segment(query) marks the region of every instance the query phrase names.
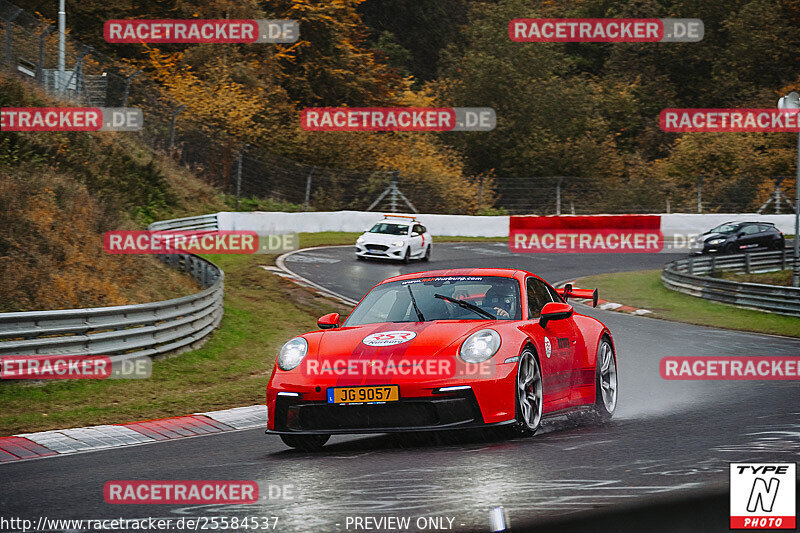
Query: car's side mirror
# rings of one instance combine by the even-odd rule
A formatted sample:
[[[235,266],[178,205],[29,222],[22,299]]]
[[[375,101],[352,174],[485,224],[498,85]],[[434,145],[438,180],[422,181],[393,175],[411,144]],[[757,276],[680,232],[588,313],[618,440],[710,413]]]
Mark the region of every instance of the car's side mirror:
[[[412,232],[411,235],[413,237],[419,236],[422,235],[418,232]]]
[[[556,320],[562,320],[571,317],[573,314],[573,307],[567,303],[557,302],[551,302],[546,304],[542,309],[539,321],[539,323],[542,328],[546,328],[549,321]]]
[[[339,323],[340,317],[339,313],[331,313],[324,315],[318,319],[318,326],[322,329],[330,329],[339,327]]]

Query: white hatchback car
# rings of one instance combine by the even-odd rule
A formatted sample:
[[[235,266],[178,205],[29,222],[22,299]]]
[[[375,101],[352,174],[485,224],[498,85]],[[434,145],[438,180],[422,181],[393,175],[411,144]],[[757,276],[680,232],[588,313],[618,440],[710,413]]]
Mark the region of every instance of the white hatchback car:
[[[432,239],[426,228],[413,216],[397,215],[385,215],[383,220],[379,221],[370,229],[358,238],[356,244],[356,253],[357,259],[362,260],[366,258],[379,258],[400,260],[407,264],[412,259],[420,259],[427,262],[430,258],[432,243]]]

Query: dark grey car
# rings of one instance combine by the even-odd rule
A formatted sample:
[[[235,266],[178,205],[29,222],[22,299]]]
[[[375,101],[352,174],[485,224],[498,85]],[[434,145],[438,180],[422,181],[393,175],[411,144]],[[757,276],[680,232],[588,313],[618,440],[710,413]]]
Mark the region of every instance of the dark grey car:
[[[706,232],[699,237],[702,242],[702,253],[719,253],[730,254],[758,250],[779,250],[785,248],[784,234],[773,223],[765,222],[729,222],[718,226]]]

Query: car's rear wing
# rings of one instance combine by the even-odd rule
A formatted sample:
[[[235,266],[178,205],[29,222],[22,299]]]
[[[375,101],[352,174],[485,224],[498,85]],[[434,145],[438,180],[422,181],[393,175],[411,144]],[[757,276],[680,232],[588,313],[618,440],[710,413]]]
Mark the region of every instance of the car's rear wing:
[[[592,299],[593,307],[597,307],[598,301],[598,289],[586,289],[574,288],[569,282],[563,287],[555,290],[556,292],[563,297],[566,302],[569,298],[586,299]]]

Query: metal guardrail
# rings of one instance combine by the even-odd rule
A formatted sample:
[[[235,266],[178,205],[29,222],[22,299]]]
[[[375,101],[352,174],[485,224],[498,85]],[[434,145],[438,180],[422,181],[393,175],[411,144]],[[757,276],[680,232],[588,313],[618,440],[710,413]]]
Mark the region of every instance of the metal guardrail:
[[[790,268],[793,264],[792,250],[720,256],[699,256],[676,260],[664,266],[661,278],[664,285],[670,289],[694,296],[746,308],[800,317],[800,288],[752,283],[742,283],[710,277],[717,271],[729,271],[743,273],[760,273]]]
[[[187,347],[206,337],[220,323],[223,313],[224,273],[214,264],[192,254],[173,254],[157,256],[171,266],[188,272],[204,289],[196,294],[170,300],[141,304],[94,308],[8,313],[0,313],[0,355],[107,355],[117,359],[156,355]],[[216,215],[154,223],[149,229],[192,229],[202,223],[203,229],[216,230]]]
[[[148,228],[151,231],[167,231],[171,230],[192,231],[218,231],[218,224],[217,213],[214,214],[181,218],[155,222],[149,225]]]

